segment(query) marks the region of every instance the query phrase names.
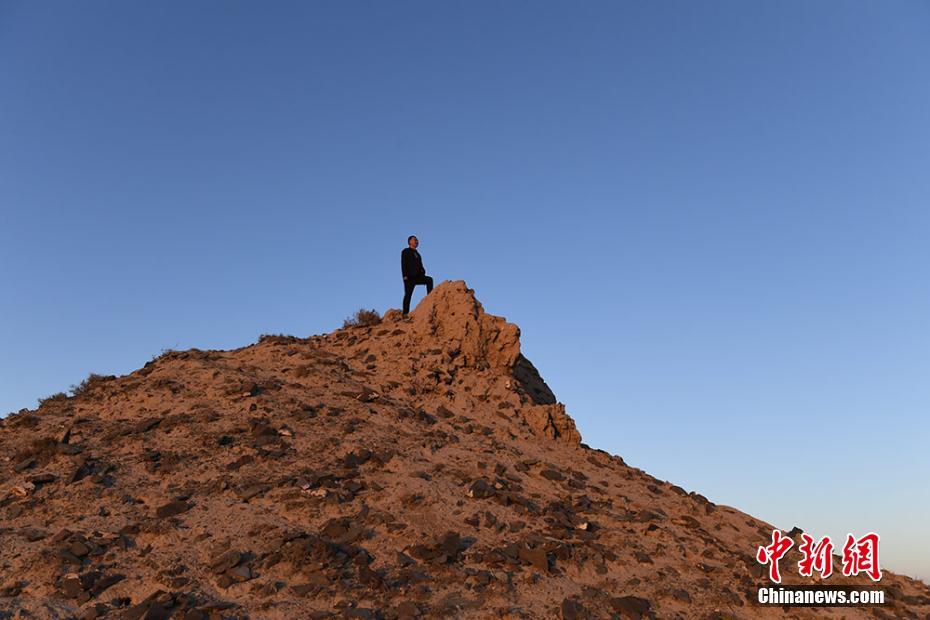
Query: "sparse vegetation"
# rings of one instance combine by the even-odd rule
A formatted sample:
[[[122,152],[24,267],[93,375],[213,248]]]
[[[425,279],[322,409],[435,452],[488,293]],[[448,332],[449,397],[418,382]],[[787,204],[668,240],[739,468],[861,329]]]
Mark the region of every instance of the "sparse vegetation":
[[[48,437],[34,438],[30,444],[20,449],[14,456],[14,462],[20,462],[25,460],[34,458],[42,464],[47,463],[57,452],[57,442],[54,438]]]
[[[371,326],[379,324],[381,321],[381,316],[376,310],[372,309],[368,310],[363,308],[358,310],[354,315],[345,319],[343,327]]]
[[[158,353],[153,355],[149,363],[154,362],[164,357],[176,352],[176,349],[170,348],[164,348]]]
[[[69,398],[68,395],[62,392],[59,392],[43,398],[38,398],[38,403],[39,407],[59,402],[64,402]]]
[[[101,375],[94,373],[90,373],[80,384],[71,386],[71,394],[75,397],[87,394],[108,381],[115,379],[115,376],[111,375]]]
[[[300,341],[301,339],[294,336],[282,334],[261,334],[258,341],[260,343],[283,344],[292,344]]]

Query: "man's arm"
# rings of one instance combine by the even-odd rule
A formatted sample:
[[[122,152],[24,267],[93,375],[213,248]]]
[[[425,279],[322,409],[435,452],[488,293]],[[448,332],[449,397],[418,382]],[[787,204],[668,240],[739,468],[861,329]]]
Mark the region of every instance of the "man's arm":
[[[401,255],[402,276],[406,280],[409,276],[414,275],[415,267],[414,262],[415,258],[412,253],[407,249],[403,249]]]

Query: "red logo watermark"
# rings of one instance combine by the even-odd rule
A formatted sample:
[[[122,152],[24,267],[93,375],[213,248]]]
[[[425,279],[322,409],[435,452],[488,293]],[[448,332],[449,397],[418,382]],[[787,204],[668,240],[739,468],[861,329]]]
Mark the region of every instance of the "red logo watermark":
[[[882,576],[879,566],[879,535],[871,532],[857,539],[850,533],[843,548],[842,563],[842,574],[848,577],[864,573],[877,583]],[[824,580],[833,574],[833,544],[830,537],[826,536],[817,541],[807,534],[801,533],[802,543],[797,547],[803,557],[798,563],[798,571],[801,576],[812,577],[816,571]],[[769,565],[769,579],[776,583],[781,583],[781,575],[778,563],[794,545],[794,541],[779,530],[773,530],[771,544],[759,547],[756,554],[756,560],[763,565]]]
[[[804,557],[798,564],[799,568],[799,572],[801,576],[811,577],[815,570],[820,573],[822,578],[827,578],[833,573],[833,555],[832,557],[833,544],[829,536],[824,537],[815,545],[812,537],[805,533],[801,535],[803,541],[799,548]]]
[[[863,571],[874,581],[879,581],[881,577],[881,571],[879,567],[879,535],[875,533],[869,533],[857,540],[849,533],[843,552],[843,575],[848,576],[853,576]]]

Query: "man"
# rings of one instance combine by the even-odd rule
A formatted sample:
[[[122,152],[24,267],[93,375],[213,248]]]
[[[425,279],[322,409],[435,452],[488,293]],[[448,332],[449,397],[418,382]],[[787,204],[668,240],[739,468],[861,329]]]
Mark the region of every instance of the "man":
[[[405,292],[403,302],[403,317],[406,318],[409,312],[410,301],[414,288],[417,284],[425,284],[427,288],[427,295],[432,291],[433,283],[433,279],[427,275],[423,266],[421,257],[416,248],[418,247],[418,239],[412,235],[408,238],[408,247],[402,250],[401,258],[402,272]]]

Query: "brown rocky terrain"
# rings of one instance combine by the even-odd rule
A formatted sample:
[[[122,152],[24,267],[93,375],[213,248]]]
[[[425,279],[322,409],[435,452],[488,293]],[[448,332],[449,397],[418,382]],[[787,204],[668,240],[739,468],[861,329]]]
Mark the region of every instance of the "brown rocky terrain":
[[[641,618],[873,617],[930,618],[930,590],[924,583],[887,572],[881,583],[890,599],[884,607],[785,610],[754,605],[756,587],[769,584],[754,556],[757,545],[769,543],[772,525],[651,476],[615,456],[583,444],[574,423],[521,350],[518,327],[486,312],[463,281],[441,283],[404,321],[394,309],[377,325],[349,327],[313,337],[265,336],[256,344],[231,351],[172,350],[123,377],[92,377],[70,397],[62,395],[0,421],[0,618]],[[802,583],[796,573],[797,547],[781,562],[786,582]],[[873,585],[866,577],[850,579],[835,574],[827,583]]]

